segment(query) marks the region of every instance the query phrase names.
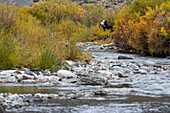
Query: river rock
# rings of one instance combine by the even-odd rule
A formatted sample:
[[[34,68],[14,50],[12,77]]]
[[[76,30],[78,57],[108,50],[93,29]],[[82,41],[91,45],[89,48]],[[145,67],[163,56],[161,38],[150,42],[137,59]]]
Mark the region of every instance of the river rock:
[[[127,78],[129,76],[123,75],[123,74],[119,72],[118,75],[118,76],[123,78]]]
[[[0,75],[10,75],[18,70],[8,70],[0,72]]]
[[[129,67],[132,69],[138,69],[139,67],[135,64],[129,64]]]
[[[76,83],[77,81],[77,79],[73,78],[69,78],[71,79],[65,79],[61,80],[64,82],[71,83]]]
[[[167,56],[166,59],[170,59],[170,56]]]
[[[142,66],[139,68],[147,71],[151,70],[150,69],[150,68],[146,66]]]
[[[107,92],[103,90],[98,90],[100,91],[94,91],[94,94],[97,95],[102,95],[100,96],[108,95],[108,93]]]
[[[106,86],[104,87],[106,88],[132,88],[132,85],[127,83],[118,84],[116,83],[112,83],[114,84],[110,84]]]
[[[145,70],[141,69],[137,70],[140,71],[138,72],[142,74],[146,74],[149,73]]]
[[[7,80],[7,83],[17,83],[18,79],[17,81],[16,77],[13,76],[11,77]]]
[[[157,65],[153,62],[151,61],[150,61],[144,61],[143,64],[149,66]]]
[[[106,74],[106,76],[111,76],[113,74],[111,72],[104,70],[99,70],[96,72],[98,72],[102,74]]]
[[[114,66],[113,69],[115,72],[117,71],[123,71],[125,69],[123,68],[118,66]],[[115,71],[115,70],[116,70],[116,71]]]
[[[60,70],[58,71],[57,72],[57,76],[63,78],[71,77],[76,78],[78,77],[76,75],[70,71],[66,70]]]
[[[108,84],[108,81],[106,77],[102,76],[92,76],[88,77],[82,77],[78,79],[77,84],[82,85],[104,85]]]
[[[21,83],[28,83],[29,84],[36,83],[36,81],[34,80],[22,80]]]
[[[48,76],[50,77],[46,77],[47,81],[58,81],[60,78],[57,76]]]
[[[55,84],[57,86],[75,86],[75,84],[67,82],[60,81],[56,81],[52,83]]]
[[[118,59],[133,59],[133,58],[126,56],[118,56]]]
[[[14,76],[19,80],[22,80],[23,79],[23,75],[22,74],[18,74]]]
[[[115,70],[111,71],[111,72],[116,75],[117,74],[120,72],[116,70]]]
[[[65,61],[68,65],[73,66],[73,65],[75,62],[67,60]]]
[[[34,79],[34,76],[25,74],[23,74],[23,79]]]
[[[0,113],[6,113],[5,109],[3,107],[1,103],[0,105]]]

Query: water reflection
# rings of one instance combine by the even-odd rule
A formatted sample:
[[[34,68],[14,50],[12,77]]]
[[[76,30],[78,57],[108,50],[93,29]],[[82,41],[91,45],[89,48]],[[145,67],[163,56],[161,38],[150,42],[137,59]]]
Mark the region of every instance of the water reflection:
[[[55,100],[48,101],[44,103],[37,103],[37,106],[39,107],[29,107],[25,109],[24,110],[25,113],[67,113],[168,113],[170,110],[170,104],[168,101],[162,102],[158,99],[147,99],[144,97],[132,96],[134,97],[129,97],[131,98],[129,102],[129,99],[126,99],[122,101],[117,100],[117,101],[108,101],[102,100],[104,101],[92,100],[59,100],[53,101]],[[24,111],[15,109],[13,111],[22,113]],[[9,110],[9,113],[13,113],[15,112],[10,112]],[[165,99],[160,99],[163,100]],[[137,101],[140,100],[142,101]]]

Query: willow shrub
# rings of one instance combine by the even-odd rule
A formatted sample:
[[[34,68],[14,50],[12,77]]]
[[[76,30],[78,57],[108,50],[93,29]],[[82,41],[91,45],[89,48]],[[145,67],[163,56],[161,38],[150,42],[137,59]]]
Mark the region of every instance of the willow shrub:
[[[170,53],[169,44],[170,40],[169,33],[169,26],[168,28],[169,22],[169,10],[168,6],[170,5],[170,2],[165,2],[158,6],[154,6],[154,8],[150,7],[146,7],[145,14],[140,14],[144,12],[138,12],[137,13],[138,9],[136,9],[137,11],[133,13],[131,8],[132,6],[137,4],[134,4],[121,10],[121,11],[118,15],[116,21],[114,36],[115,37],[114,39],[116,43],[126,51],[134,50],[139,53],[156,56],[162,56],[169,55]],[[153,4],[158,3],[154,0],[149,1],[154,3]],[[140,4],[142,8],[142,6],[144,4]]]
[[[65,20],[70,19],[74,21],[74,22],[81,21],[79,20],[83,19],[84,11],[85,10],[81,7],[70,1],[66,0],[50,0],[52,1],[47,1],[39,2],[35,4],[34,3],[32,7],[31,7],[29,11],[33,16],[38,18],[43,23],[48,23],[46,24],[53,23],[59,23],[62,21],[60,20]]]
[[[83,5],[83,9],[85,10],[85,13],[83,17],[83,21],[84,25],[87,25],[85,26],[90,27],[96,25],[101,22],[105,17],[106,19],[106,10],[101,6],[100,5],[86,4],[87,5]]]
[[[55,43],[53,38],[49,38],[45,31],[45,29],[40,26],[40,21],[39,21],[31,15],[23,10],[14,6],[10,5],[1,5],[0,8],[0,36],[1,36],[0,41],[0,51],[1,49],[0,56],[1,65],[0,63],[0,69],[18,68],[25,67],[37,67],[41,65],[39,64],[44,64],[49,61],[50,65],[51,66],[44,66],[43,68],[41,67],[38,69],[53,68],[56,64],[56,62],[63,62],[61,61],[63,60],[58,57],[53,58],[55,57],[53,56],[58,52],[51,52],[50,55],[44,56],[44,53],[46,53],[49,51],[56,50],[55,48],[59,48],[57,44]],[[57,63],[57,64],[61,64],[62,63]],[[48,44],[49,42],[50,40],[50,44]],[[48,57],[48,59],[46,58],[44,57]],[[44,49],[47,48],[49,49]]]
[[[137,14],[139,11],[141,16],[145,15],[148,10],[147,6],[148,7],[149,7],[153,9],[155,9],[157,5],[158,6],[159,6],[163,3],[167,2],[169,0],[134,0],[134,1],[133,5],[131,5],[129,6],[130,10],[129,9],[130,13],[132,13],[136,12]]]
[[[1,64],[0,65],[0,69],[19,68],[23,67],[36,68],[40,70],[48,69],[57,70],[61,68],[64,60],[66,59],[71,60],[80,60],[89,61],[91,58],[86,56],[91,54],[89,53],[82,53],[82,50],[76,46],[77,41],[81,41],[86,38],[90,38],[83,32],[88,32],[88,27],[82,23],[84,17],[86,12],[82,7],[72,3],[68,1],[58,0],[53,0],[48,2],[42,2],[35,4],[31,7],[20,8],[10,5],[0,5],[0,37],[1,35],[0,42],[0,60]],[[90,34],[91,38],[93,36]]]

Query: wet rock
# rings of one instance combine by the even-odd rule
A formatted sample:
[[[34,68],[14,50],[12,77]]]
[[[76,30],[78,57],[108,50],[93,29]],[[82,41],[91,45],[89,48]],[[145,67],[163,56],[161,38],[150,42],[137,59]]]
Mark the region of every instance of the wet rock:
[[[149,73],[145,70],[141,69],[137,70],[140,71],[138,72],[142,74],[146,74]]]
[[[134,81],[130,78],[126,78],[122,80],[125,82],[132,82]]]
[[[23,75],[22,74],[18,74],[14,76],[19,80],[22,80],[23,79]]]
[[[46,81],[50,81],[48,82],[53,81],[58,81],[60,78],[56,76],[48,76],[50,77],[46,77]]]
[[[0,75],[0,83],[4,83],[8,81],[9,77],[9,76],[4,75]]]
[[[88,77],[82,77],[78,79],[77,84],[82,85],[104,85],[108,84],[108,81],[106,77],[102,76],[92,76]]]
[[[115,70],[111,71],[111,72],[116,75],[117,74],[120,72],[116,70]]]
[[[96,72],[98,72],[102,74],[106,74],[106,76],[111,76],[113,74],[111,72],[104,70],[99,70]]]
[[[44,94],[38,93],[34,95],[34,98],[38,100],[38,101],[42,101],[44,99],[48,99],[49,95],[48,94]]]
[[[36,81],[34,80],[22,80],[21,83],[28,83],[29,84],[36,83]]]
[[[71,71],[65,70],[61,70],[57,71],[57,76],[63,78],[71,77],[76,78],[77,76],[73,73]]]
[[[96,56],[95,55],[91,55],[92,58],[96,58]]]
[[[130,73],[132,71],[129,69],[125,68],[123,72],[125,74]]]
[[[7,80],[7,83],[17,83],[19,81],[13,76],[11,77]]]
[[[41,81],[48,81],[46,79],[48,78],[46,76],[38,75],[34,77],[36,78],[34,79],[37,79]]]
[[[66,79],[62,80],[63,82],[72,83],[76,83],[77,81],[77,79],[73,78],[69,78],[71,79]]]
[[[151,70],[146,66],[142,66],[139,68],[147,71]]]
[[[30,75],[34,76],[37,75],[33,72],[29,70],[31,69],[26,69],[25,72],[26,75]]]
[[[51,72],[51,75],[57,76],[57,72]]]
[[[139,67],[135,64],[129,64],[129,67],[133,69],[138,69]]]
[[[52,82],[57,86],[75,86],[75,84],[67,82],[59,81],[54,81],[56,82]]]
[[[36,102],[34,101],[38,102],[36,101],[40,102],[44,100],[43,99],[39,97],[34,97],[33,96],[32,101]]]
[[[9,105],[5,102],[3,102],[2,105],[3,108],[6,109],[10,109],[11,108],[10,105]]]
[[[4,108],[0,102],[0,113],[6,113],[6,112]]]
[[[110,77],[106,77],[110,80],[118,80],[120,78],[118,76],[112,75]]]
[[[133,59],[133,58],[126,56],[118,56],[118,59]]]
[[[76,95],[72,93],[71,94],[67,94],[67,97],[71,97],[71,99],[76,99]]]
[[[104,96],[109,94],[105,91],[103,90],[99,90],[101,91],[94,91],[95,96],[96,95],[99,95]]]
[[[46,69],[45,71],[42,71],[42,75],[45,76],[50,76],[51,72],[50,73],[50,69]]]
[[[132,88],[132,85],[130,84],[124,83],[122,84],[111,84],[104,87],[106,88]]]
[[[115,66],[111,69],[113,69],[115,74],[116,74],[116,72],[120,71],[120,72],[124,71],[124,68],[117,66]]]
[[[157,65],[153,62],[151,61],[150,61],[144,61],[143,64],[149,66]]]
[[[25,74],[23,74],[23,79],[34,79],[34,76]]]
[[[163,67],[160,65],[154,65],[153,67],[159,68]]]
[[[128,76],[121,74],[123,73],[118,73],[118,76],[123,78],[127,78]]]
[[[0,75],[10,75],[18,70],[8,70],[0,72]]]
[[[170,59],[170,56],[167,56],[166,59]]]
[[[28,103],[32,102],[33,98],[31,97],[27,97],[23,99],[23,102],[30,102]]]

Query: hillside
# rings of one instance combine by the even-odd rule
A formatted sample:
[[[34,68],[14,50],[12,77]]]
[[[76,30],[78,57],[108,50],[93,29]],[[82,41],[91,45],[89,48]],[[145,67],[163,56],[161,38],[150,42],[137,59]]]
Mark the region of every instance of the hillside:
[[[90,3],[94,4],[98,4],[106,8],[107,8],[122,7],[132,1],[134,0],[71,0],[71,1],[76,3],[80,5],[84,4],[88,4]],[[27,6],[31,6],[34,2],[33,2],[34,0],[0,0],[0,3],[4,3],[5,2],[10,4],[14,4],[19,7]],[[39,0],[39,1],[43,1],[41,0]],[[36,0],[37,2],[38,0]]]

